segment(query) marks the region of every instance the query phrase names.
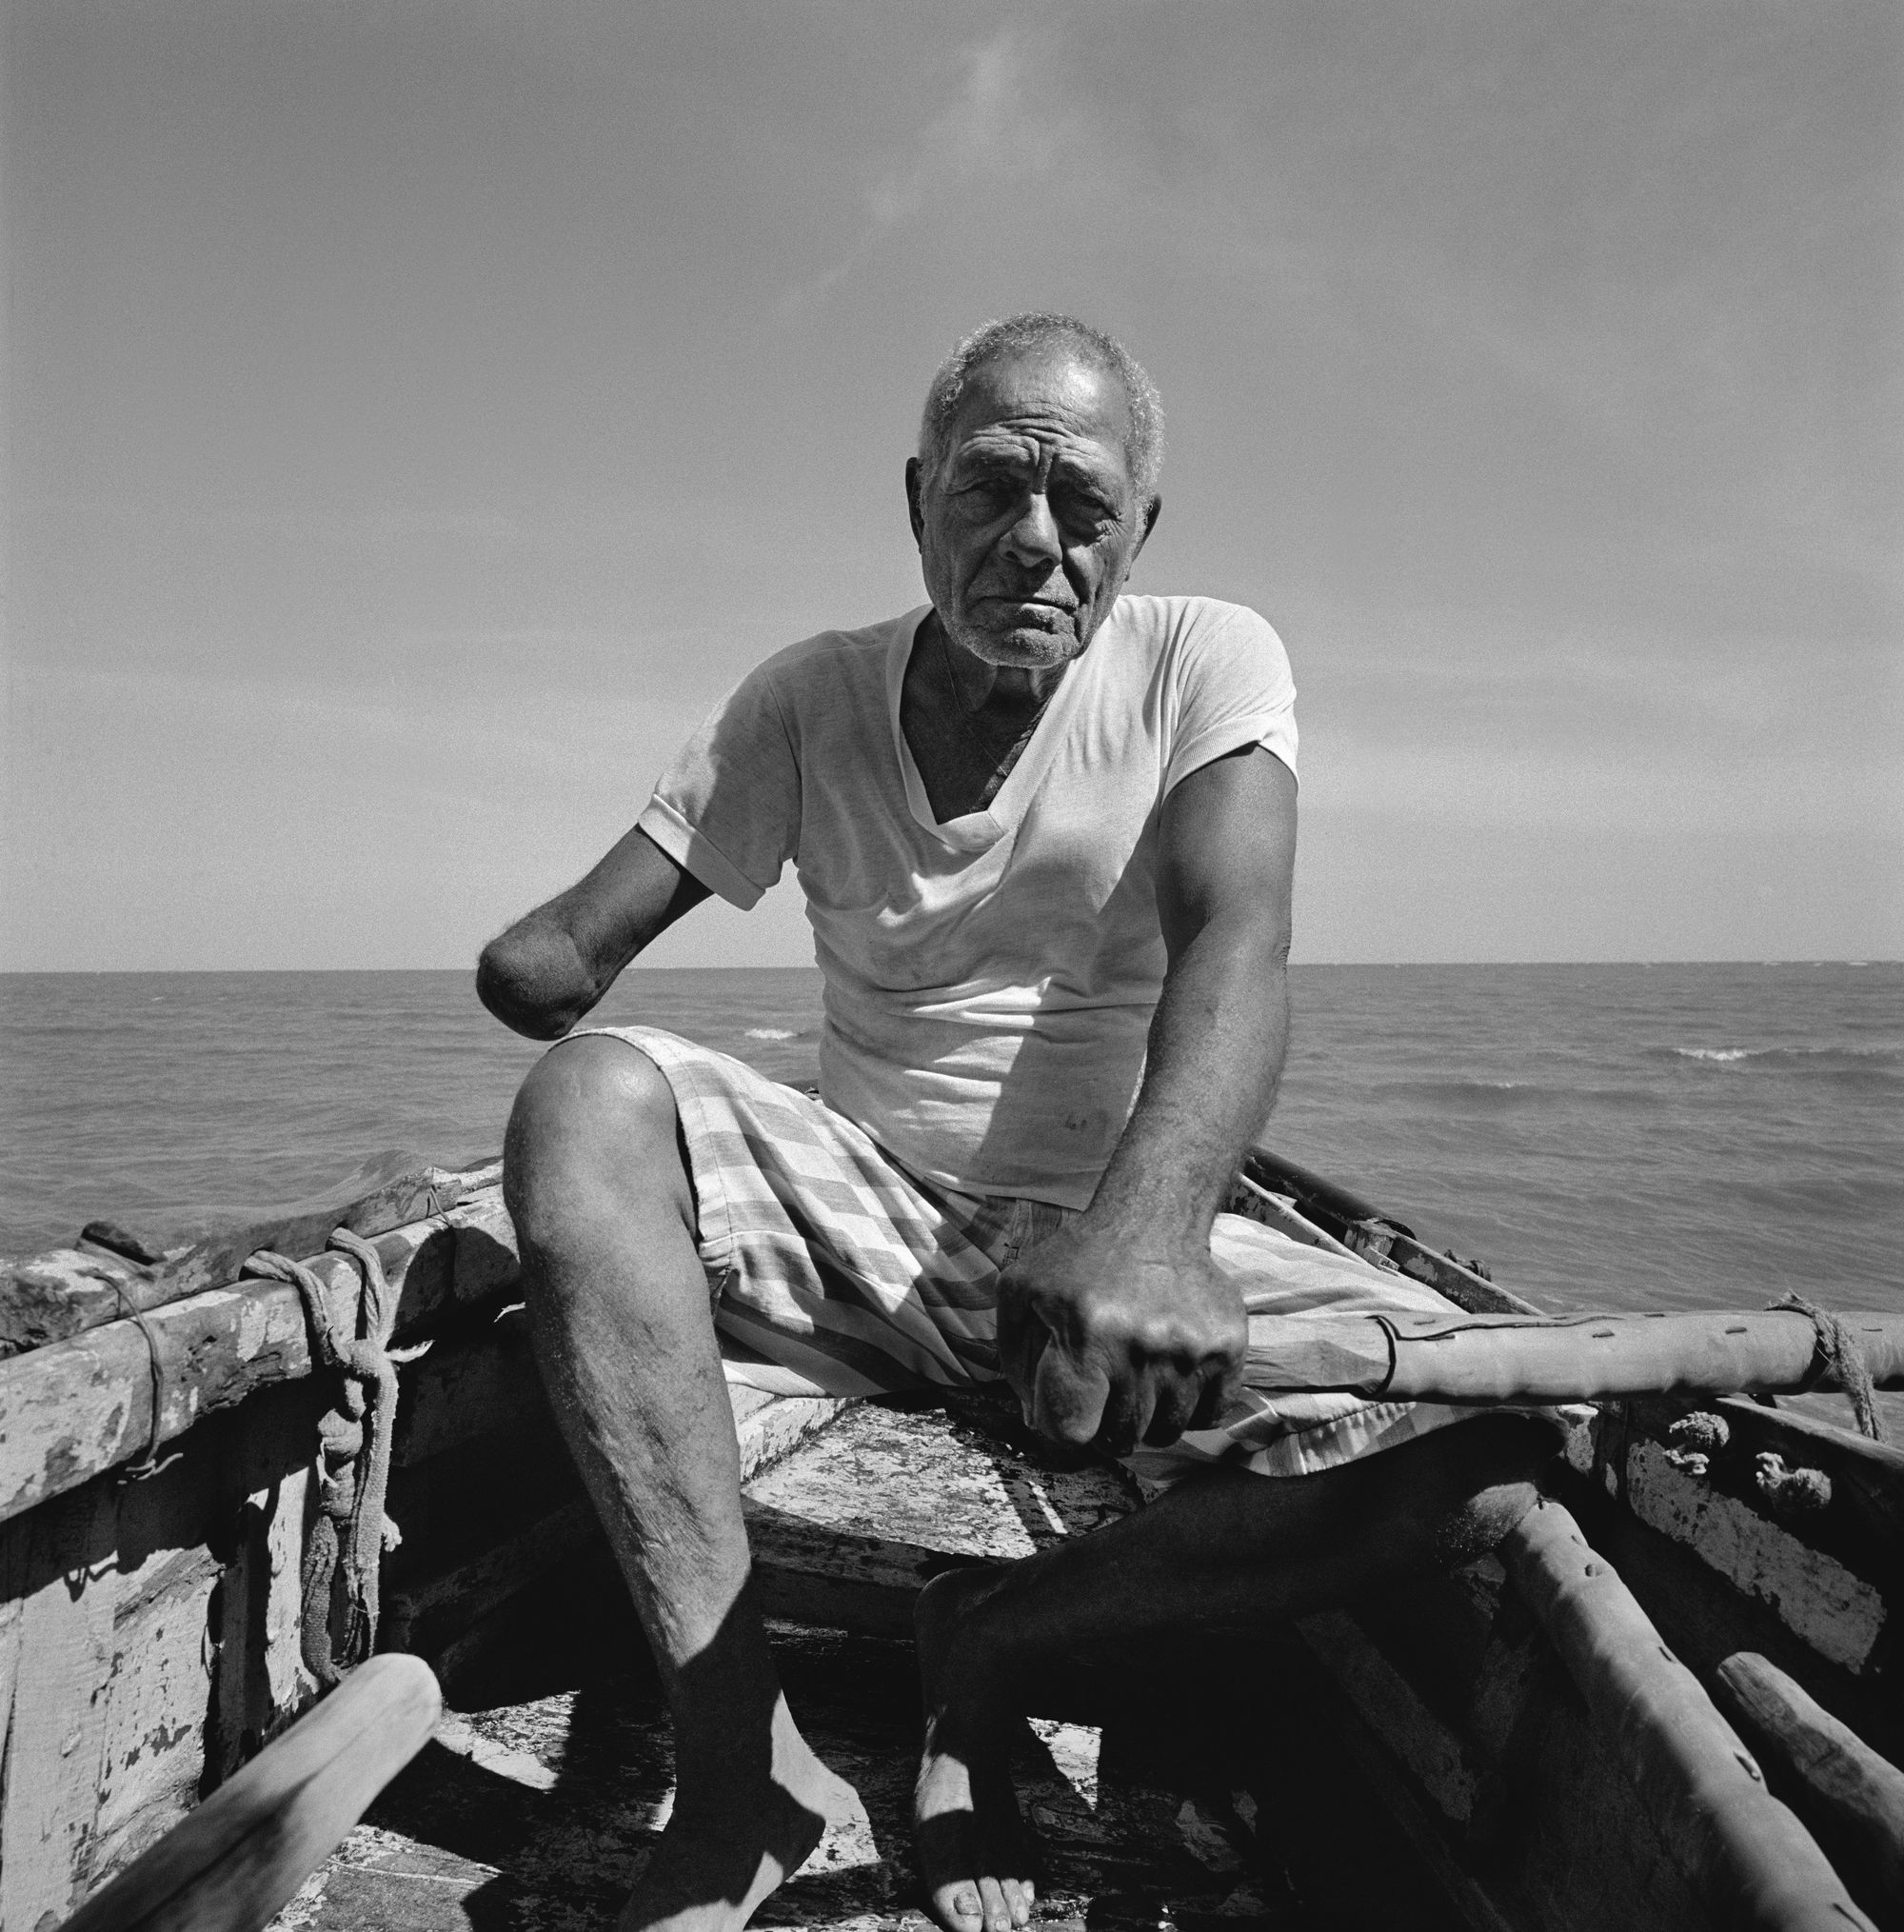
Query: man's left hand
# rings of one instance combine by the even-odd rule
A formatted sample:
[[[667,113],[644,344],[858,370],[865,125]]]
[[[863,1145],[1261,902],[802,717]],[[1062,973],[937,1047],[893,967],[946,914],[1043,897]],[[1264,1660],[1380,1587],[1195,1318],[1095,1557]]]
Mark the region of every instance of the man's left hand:
[[[1021,1258],[1001,1278],[999,1333],[1002,1366],[1034,1427],[1056,1440],[1125,1455],[1140,1442],[1162,1447],[1187,1429],[1211,1424],[1240,1379],[1248,1327],[1240,1290],[1203,1250],[1178,1253],[1075,1223]]]

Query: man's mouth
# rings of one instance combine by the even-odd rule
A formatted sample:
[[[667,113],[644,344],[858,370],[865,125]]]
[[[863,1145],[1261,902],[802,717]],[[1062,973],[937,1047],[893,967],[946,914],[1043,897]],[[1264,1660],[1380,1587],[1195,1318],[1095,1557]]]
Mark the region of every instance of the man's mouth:
[[[1074,614],[1075,607],[1046,599],[1004,593],[987,593],[973,601],[1008,606],[1018,609],[1048,610],[1068,617]]]

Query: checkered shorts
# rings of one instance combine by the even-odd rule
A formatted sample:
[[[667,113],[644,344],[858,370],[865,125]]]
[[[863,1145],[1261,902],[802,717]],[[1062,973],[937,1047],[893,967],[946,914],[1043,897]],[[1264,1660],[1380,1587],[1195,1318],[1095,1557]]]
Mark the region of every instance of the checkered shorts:
[[[783,1393],[865,1396],[1000,1381],[995,1315],[1000,1271],[1071,1218],[1074,1210],[1017,1197],[965,1195],[913,1177],[854,1124],[729,1057],[655,1028],[587,1029],[623,1040],[648,1057],[669,1081],[681,1121],[697,1207],[699,1249],[714,1299],[716,1326],[730,1380]],[[1140,1448],[1125,1462],[1148,1492],[1165,1487],[1199,1468],[1220,1464],[1269,1475],[1306,1475],[1396,1445],[1476,1412],[1438,1404],[1367,1402],[1349,1395],[1269,1393],[1249,1386],[1247,1364],[1240,1396],[1213,1427],[1187,1433],[1167,1449]],[[1241,1216],[1220,1214],[1211,1234],[1212,1258],[1238,1280],[1251,1318],[1308,1311],[1448,1310],[1454,1306],[1432,1289],[1353,1258],[1308,1247]]]

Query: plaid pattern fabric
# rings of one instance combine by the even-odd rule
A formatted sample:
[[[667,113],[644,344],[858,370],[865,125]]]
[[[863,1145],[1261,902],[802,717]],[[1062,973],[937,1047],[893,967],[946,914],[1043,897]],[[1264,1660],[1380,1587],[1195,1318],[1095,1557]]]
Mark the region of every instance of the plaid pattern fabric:
[[[669,1081],[681,1121],[698,1212],[699,1248],[714,1299],[716,1327],[730,1379],[782,1393],[863,1396],[997,1381],[996,1282],[1005,1265],[1068,1220],[1073,1210],[1021,1198],[967,1196],[922,1181],[899,1166],[856,1125],[731,1058],[656,1028],[587,1028],[624,1041],[648,1057]],[[1166,1449],[1141,1448],[1125,1462],[1149,1493],[1219,1463],[1269,1475],[1307,1475],[1402,1443],[1476,1412],[1435,1404],[1371,1403],[1345,1394],[1271,1394],[1247,1385],[1215,1427],[1187,1434]],[[1222,1214],[1212,1232],[1212,1258],[1239,1280],[1251,1317],[1314,1310],[1447,1310],[1454,1305],[1430,1288],[1360,1261],[1305,1246],[1240,1216]]]

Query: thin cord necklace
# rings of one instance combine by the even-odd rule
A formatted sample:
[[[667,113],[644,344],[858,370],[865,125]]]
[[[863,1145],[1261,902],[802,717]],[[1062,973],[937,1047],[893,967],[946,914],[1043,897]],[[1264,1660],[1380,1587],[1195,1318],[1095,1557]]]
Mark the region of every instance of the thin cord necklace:
[[[954,704],[955,711],[967,738],[991,767],[999,767],[1014,756],[1035,730],[1048,700],[1048,693],[1041,698],[1029,720],[1011,741],[1003,745],[982,736],[975,722],[976,713],[966,705],[951,662],[942,624],[937,634],[942,666]]]

